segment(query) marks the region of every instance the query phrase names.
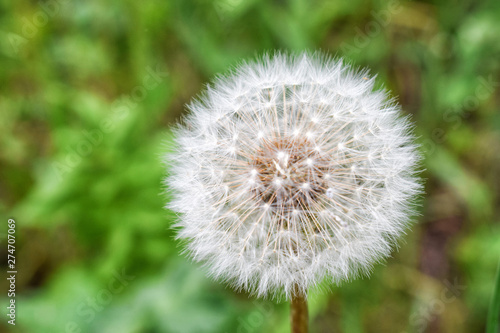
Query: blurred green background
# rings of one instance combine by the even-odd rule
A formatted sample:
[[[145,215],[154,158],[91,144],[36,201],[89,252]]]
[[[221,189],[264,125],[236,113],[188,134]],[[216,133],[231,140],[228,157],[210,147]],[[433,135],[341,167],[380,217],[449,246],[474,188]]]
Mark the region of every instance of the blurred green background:
[[[378,73],[378,85],[388,87],[415,121],[425,160],[426,191],[416,224],[386,265],[377,265],[370,279],[364,278],[310,297],[311,332],[484,332],[500,249],[500,1],[463,1],[191,0],[148,1],[116,0],[52,0],[46,1],[0,0],[0,189],[2,277],[7,269],[7,218],[14,217],[17,223],[17,325],[6,325],[7,279],[0,279],[2,314],[0,332],[179,332],[183,333],[224,332],[289,332],[288,304],[252,299],[207,278],[203,269],[187,260],[169,227],[176,216],[163,208],[166,201],[161,184],[166,171],[159,160],[171,143],[170,127],[186,112],[184,106],[215,74],[274,49],[295,51],[320,49]]]

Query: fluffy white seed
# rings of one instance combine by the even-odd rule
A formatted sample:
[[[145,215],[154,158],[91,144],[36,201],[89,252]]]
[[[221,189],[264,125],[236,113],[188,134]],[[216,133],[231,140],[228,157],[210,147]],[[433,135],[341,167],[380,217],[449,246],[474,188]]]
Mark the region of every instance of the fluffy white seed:
[[[357,72],[342,62],[319,55],[303,54],[294,56],[278,55],[240,66],[231,74],[218,78],[202,97],[188,105],[191,113],[176,131],[177,150],[165,157],[171,171],[166,183],[173,192],[173,198],[168,207],[180,213],[178,237],[188,239],[188,250],[194,259],[205,263],[212,276],[227,281],[235,287],[266,296],[284,296],[288,299],[296,286],[304,293],[326,278],[338,282],[369,272],[373,264],[388,256],[395,242],[409,224],[415,195],[421,191],[415,168],[419,160],[408,119],[400,116],[400,107],[387,98],[386,92],[373,90],[373,79],[369,79],[366,71]]]

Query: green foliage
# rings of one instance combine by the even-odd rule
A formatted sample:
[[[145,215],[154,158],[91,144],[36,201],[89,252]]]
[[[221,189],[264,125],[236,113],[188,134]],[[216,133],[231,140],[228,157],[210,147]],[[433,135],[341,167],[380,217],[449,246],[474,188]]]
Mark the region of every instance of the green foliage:
[[[496,283],[495,287],[494,292],[491,298],[491,303],[488,315],[487,330],[488,333],[494,333],[500,331],[500,262],[497,272]]]
[[[171,146],[171,126],[185,114],[184,105],[215,75],[268,50],[322,50],[379,73],[378,85],[390,88],[416,123],[425,161],[426,194],[418,221],[392,259],[376,267],[371,277],[336,287],[325,284],[310,296],[311,332],[484,332],[495,283],[495,272],[500,250],[500,117],[499,106],[500,2],[395,1],[262,0],[82,1],[0,1],[0,207],[3,229],[9,216],[17,220],[18,314],[15,330],[2,320],[0,327],[17,332],[288,332],[288,305],[250,298],[206,277],[204,269],[186,259],[171,227],[176,215],[163,208],[169,196],[161,182],[167,172],[160,158]],[[5,232],[2,228],[2,254],[5,247]],[[7,288],[5,280],[0,283],[1,291]]]

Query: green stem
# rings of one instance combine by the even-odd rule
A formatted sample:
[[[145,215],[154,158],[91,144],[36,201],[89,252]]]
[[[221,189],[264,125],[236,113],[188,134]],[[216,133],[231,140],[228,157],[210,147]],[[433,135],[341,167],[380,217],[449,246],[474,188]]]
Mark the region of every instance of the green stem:
[[[500,332],[500,261],[499,263],[496,275],[496,281],[493,294],[488,316],[486,333],[496,333]]]
[[[297,289],[296,287],[292,295],[291,304],[291,333],[308,333],[308,310],[306,296]]]

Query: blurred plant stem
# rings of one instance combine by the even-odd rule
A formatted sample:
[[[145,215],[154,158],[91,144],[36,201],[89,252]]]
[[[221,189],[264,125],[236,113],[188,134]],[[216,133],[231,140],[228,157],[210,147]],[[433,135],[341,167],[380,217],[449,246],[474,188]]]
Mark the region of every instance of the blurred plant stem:
[[[308,333],[308,310],[306,296],[300,291],[298,287],[296,287],[292,295],[291,304],[291,314],[290,312],[291,320],[291,333]]]
[[[493,294],[491,303],[488,315],[487,328],[486,333],[496,333],[500,332],[500,274],[500,260],[499,262],[496,275],[496,281]]]

